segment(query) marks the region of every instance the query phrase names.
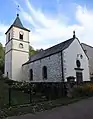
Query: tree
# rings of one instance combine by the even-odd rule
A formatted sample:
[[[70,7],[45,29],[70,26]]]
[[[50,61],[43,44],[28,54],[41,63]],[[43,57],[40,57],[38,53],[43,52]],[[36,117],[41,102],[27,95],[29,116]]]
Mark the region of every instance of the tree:
[[[31,56],[36,54],[40,51],[36,50],[33,50],[35,49],[31,46],[29,46],[29,56]]]
[[[4,71],[4,50],[5,50],[1,43],[0,44],[0,71],[3,75]]]
[[[4,72],[4,63],[5,59],[4,55],[5,49],[1,43],[0,44],[0,74],[3,74]],[[31,46],[29,46],[29,56],[31,56],[37,54],[37,53],[42,51],[43,49],[38,50],[40,49],[37,50],[33,50],[35,49]]]

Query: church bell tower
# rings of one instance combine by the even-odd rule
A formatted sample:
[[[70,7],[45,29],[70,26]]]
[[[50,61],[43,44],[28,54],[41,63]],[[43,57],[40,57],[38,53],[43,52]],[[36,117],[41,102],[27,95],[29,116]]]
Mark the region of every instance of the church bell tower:
[[[9,79],[19,81],[23,80],[22,77],[23,76],[22,71],[22,64],[23,64],[28,61],[29,57],[29,33],[30,31],[23,26],[20,20],[19,15],[18,13],[17,16],[14,22],[10,27],[5,34],[6,34],[6,38],[5,51],[5,77],[6,75]]]

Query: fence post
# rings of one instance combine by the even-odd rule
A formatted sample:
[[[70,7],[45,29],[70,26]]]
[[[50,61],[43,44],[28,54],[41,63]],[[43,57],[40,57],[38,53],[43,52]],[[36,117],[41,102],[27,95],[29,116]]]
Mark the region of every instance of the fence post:
[[[9,98],[9,106],[11,106],[11,86],[13,81],[12,80],[8,80],[8,88],[9,86],[8,90],[9,94],[8,92]]]
[[[6,81],[4,82],[8,84],[8,102],[9,108],[11,105],[11,90],[12,88],[11,87],[13,83],[13,80],[11,80],[7,77]]]
[[[11,85],[9,85],[9,108],[11,105]]]
[[[32,94],[31,89],[31,83],[29,83],[29,87],[30,91],[29,90],[30,98],[30,104],[32,101],[32,97],[31,92]]]

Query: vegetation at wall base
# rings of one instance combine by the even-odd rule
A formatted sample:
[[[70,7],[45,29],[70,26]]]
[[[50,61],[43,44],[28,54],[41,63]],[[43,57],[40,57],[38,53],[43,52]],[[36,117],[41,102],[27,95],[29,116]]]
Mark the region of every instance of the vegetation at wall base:
[[[87,82],[89,83],[82,84],[74,87],[72,92],[72,96],[75,97],[81,97],[86,96],[90,97],[93,96],[93,82]]]
[[[20,115],[28,113],[35,113],[41,111],[49,110],[50,109],[64,105],[69,105],[67,104],[73,103],[82,99],[87,98],[91,96],[93,96],[93,83],[88,83],[77,86],[73,88],[72,94],[72,98],[64,97],[63,98],[59,96],[60,97],[55,97],[55,93],[54,95],[55,90],[52,90],[52,94],[50,99],[46,99],[43,95],[43,98],[38,98],[40,94],[38,93],[35,98],[32,98],[31,103],[30,102],[29,88],[31,85],[33,96],[34,96],[37,91],[34,90],[32,90],[33,89],[36,88],[36,90],[40,89],[41,92],[40,86],[41,88],[42,86],[42,85],[50,90],[50,86],[54,86],[53,87],[51,87],[55,89],[55,85],[57,85],[58,92],[60,95],[59,87],[60,89],[60,85],[58,84],[53,85],[49,84],[41,84],[41,82],[37,88],[36,87],[36,86],[31,84],[29,85],[29,83],[25,82],[17,82],[9,80],[8,80],[4,78],[0,80],[0,119],[4,118],[5,119],[5,117],[10,116]],[[9,96],[8,91],[10,84],[12,89],[13,89],[11,93],[12,93],[12,99],[11,104],[12,104],[9,108],[9,101],[8,103]]]
[[[61,106],[70,104],[78,101],[87,97],[80,97],[78,98],[62,98],[54,100],[42,102],[34,104],[32,104],[20,105],[7,108],[5,108],[1,110],[0,111],[0,119],[5,119],[5,117],[12,116],[16,116],[25,114],[30,113],[36,114],[34,113],[39,112],[41,112],[47,110],[49,110],[53,108]]]

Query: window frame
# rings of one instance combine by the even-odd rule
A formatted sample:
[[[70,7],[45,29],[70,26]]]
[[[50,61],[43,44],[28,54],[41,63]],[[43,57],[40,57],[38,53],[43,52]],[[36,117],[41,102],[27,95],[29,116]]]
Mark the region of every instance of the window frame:
[[[8,35],[8,43],[10,40],[10,32]]]
[[[43,79],[47,79],[47,68],[48,67],[44,66],[42,68],[42,73]]]
[[[19,34],[19,39],[23,40],[23,35],[24,35],[22,31],[20,31]]]
[[[7,71],[7,79],[9,74]]]
[[[20,48],[23,48],[23,45],[21,42],[19,45]],[[21,45],[22,47],[20,47]]]
[[[30,81],[33,81],[33,69],[30,69],[29,72],[30,75],[29,78]]]

